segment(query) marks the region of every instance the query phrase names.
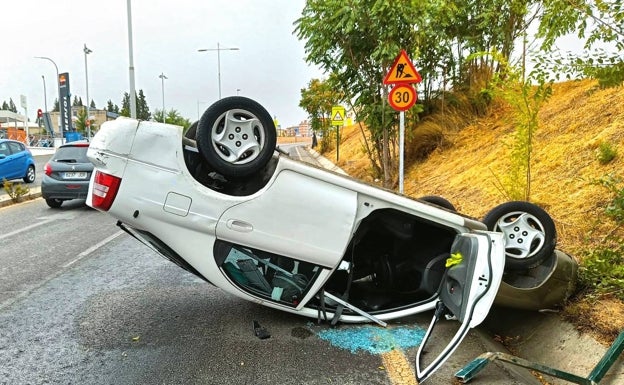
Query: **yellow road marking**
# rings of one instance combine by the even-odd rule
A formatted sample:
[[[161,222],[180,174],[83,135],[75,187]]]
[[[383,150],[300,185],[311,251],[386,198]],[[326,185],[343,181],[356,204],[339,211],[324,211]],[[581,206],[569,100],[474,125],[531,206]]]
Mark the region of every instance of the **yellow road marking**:
[[[409,361],[403,352],[399,349],[395,349],[381,355],[384,367],[386,368],[390,382],[394,385],[419,385],[416,380],[415,373]]]

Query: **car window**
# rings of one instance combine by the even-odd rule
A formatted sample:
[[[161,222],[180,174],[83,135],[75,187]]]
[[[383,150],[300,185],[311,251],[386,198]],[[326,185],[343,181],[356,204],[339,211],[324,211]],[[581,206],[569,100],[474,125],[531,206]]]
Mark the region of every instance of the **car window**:
[[[89,161],[86,155],[87,153],[88,147],[84,146],[69,146],[58,148],[55,154],[52,159],[54,161],[60,161],[82,163],[88,163]]]
[[[253,293],[287,305],[296,307],[303,298],[311,285],[320,268],[312,264],[273,254],[236,245],[225,248],[217,248],[227,253],[221,267],[229,278],[244,289]]]
[[[12,154],[16,154],[25,150],[25,148],[23,144],[15,142],[7,142],[8,146],[11,151]]]
[[[7,156],[9,156],[11,152],[8,146],[8,142],[4,142],[0,143],[0,154]]]

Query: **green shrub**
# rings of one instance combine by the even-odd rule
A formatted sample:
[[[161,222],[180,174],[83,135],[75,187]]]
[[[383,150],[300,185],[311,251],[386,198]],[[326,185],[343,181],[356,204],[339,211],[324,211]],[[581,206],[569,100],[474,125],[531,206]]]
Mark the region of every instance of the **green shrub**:
[[[598,161],[602,164],[606,164],[612,161],[616,157],[617,153],[616,148],[612,146],[609,142],[602,142],[597,150],[596,154]]]
[[[6,193],[8,194],[12,201],[16,203],[21,201],[23,196],[27,195],[30,191],[29,188],[24,186],[20,183],[16,184],[7,180],[3,178],[3,187]]]
[[[595,184],[600,185],[608,189],[613,195],[613,199],[609,203],[605,209],[605,213],[619,224],[624,223],[624,182],[621,177],[611,174],[607,175],[593,182]]]
[[[603,247],[588,251],[584,254],[581,265],[579,269],[579,279],[582,286],[592,292],[602,295],[612,295],[624,301],[624,244],[621,239],[615,248]]]

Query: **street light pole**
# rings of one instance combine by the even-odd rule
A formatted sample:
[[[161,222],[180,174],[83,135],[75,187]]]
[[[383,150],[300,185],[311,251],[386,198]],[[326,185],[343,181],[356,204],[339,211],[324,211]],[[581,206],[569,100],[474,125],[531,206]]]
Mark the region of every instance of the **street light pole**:
[[[217,43],[217,47],[215,50],[214,48],[210,49],[198,49],[198,52],[216,51],[217,52],[218,62],[218,83],[219,99],[221,99],[221,81],[220,60],[220,51],[230,50],[235,51],[233,50],[238,50],[240,49],[236,47],[228,48],[222,48],[219,43]]]
[[[40,76],[42,77],[44,93],[44,108],[46,113],[48,112],[47,103],[47,95],[46,88],[45,77],[44,75]]]
[[[165,122],[165,106],[164,87],[164,80],[169,78],[167,78],[162,71],[159,77],[161,79],[162,87],[162,107],[163,105],[162,111],[162,115],[163,113],[162,120],[164,124]]]
[[[88,54],[92,53],[91,49],[87,48],[86,44],[84,44],[83,53],[84,51],[85,69],[86,92],[87,103],[86,112],[87,118],[86,116],[87,134],[87,138],[90,142],[91,137],[90,120],[90,106],[89,95],[88,80],[87,57]]]
[[[35,58],[47,60],[51,62],[54,66],[56,70],[56,78],[58,94],[59,111],[60,113],[61,103],[61,95],[59,77],[59,73],[57,64],[50,58],[46,57],[36,56]],[[61,145],[63,141],[63,137],[61,125],[59,123],[59,132],[61,143]]]
[[[132,27],[131,4],[131,0],[127,0],[127,7],[128,29],[129,51],[129,68],[130,90],[130,118],[136,119],[137,115],[136,106],[136,101],[135,80],[133,58],[133,48]]]

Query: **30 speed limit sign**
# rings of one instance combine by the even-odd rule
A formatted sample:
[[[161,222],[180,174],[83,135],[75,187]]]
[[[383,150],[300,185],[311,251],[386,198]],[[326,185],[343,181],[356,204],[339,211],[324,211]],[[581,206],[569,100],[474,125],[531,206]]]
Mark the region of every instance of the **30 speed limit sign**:
[[[407,110],[412,107],[415,103],[417,99],[416,93],[413,87],[409,84],[399,84],[392,88],[388,96],[389,102],[394,109],[398,111],[403,111]]]

